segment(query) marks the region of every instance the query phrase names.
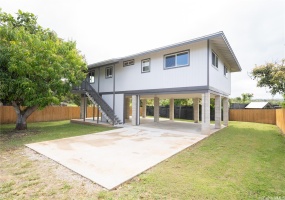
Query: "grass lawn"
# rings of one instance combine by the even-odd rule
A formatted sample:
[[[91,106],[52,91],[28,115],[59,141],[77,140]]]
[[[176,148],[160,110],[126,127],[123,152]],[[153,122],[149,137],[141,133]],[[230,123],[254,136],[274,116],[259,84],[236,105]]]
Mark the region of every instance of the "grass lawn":
[[[72,124],[68,121],[59,121],[55,122],[46,122],[32,123],[28,123],[28,130],[21,131],[17,131],[13,130],[16,124],[0,125],[0,151],[5,149],[23,147],[24,144],[50,140],[82,135],[109,130],[113,129],[109,127],[99,126],[87,126],[76,124]]]
[[[10,125],[2,125],[0,136],[0,199],[31,199],[35,198],[50,199],[68,199],[72,198],[81,199],[186,199],[285,199],[285,137],[281,134],[276,126],[263,124],[239,122],[230,122],[229,127],[217,132],[206,139],[170,158],[112,191],[107,191],[92,183],[87,180],[74,178],[78,175],[66,171],[62,174],[63,167],[46,158],[32,160],[23,146],[26,143],[96,132],[106,130],[106,128],[73,124],[65,122],[54,122],[29,124],[30,130],[25,132],[19,137],[9,133]],[[67,178],[62,175],[70,173],[72,178]]]

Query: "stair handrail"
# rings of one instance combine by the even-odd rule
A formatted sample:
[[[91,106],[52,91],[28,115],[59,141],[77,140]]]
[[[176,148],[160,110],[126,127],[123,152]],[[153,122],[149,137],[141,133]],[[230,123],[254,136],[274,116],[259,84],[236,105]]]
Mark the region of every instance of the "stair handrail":
[[[94,100],[99,100],[101,103],[98,102],[98,104],[101,104],[102,103],[107,106],[107,108],[112,110],[112,109],[102,98],[98,93],[90,84],[90,82],[89,84],[86,80],[82,81],[84,82],[85,90],[86,91],[89,93],[93,92],[91,93],[95,95],[96,95],[96,99]]]
[[[114,112],[112,108],[106,103],[95,89],[90,85],[89,81],[85,80],[84,80],[81,85],[81,89],[84,90],[90,94],[92,93],[93,95],[92,94],[93,99],[95,96],[95,99],[94,99],[99,105],[110,119],[115,123],[116,117]]]

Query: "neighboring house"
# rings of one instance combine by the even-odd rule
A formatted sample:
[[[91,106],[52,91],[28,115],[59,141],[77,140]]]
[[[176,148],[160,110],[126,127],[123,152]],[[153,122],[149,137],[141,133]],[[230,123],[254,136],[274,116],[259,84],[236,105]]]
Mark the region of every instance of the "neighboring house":
[[[142,99],[143,109],[143,116],[145,116],[146,104],[146,99],[154,99],[154,121],[159,122],[159,99],[170,99],[170,120],[174,120],[174,99],[192,98],[194,103],[194,121],[199,122],[199,99],[202,99],[202,130],[209,130],[210,126],[210,98],[215,98],[215,114],[216,128],[221,128],[221,101],[223,106],[224,125],[228,124],[228,97],[231,93],[231,73],[240,72],[241,68],[235,55],[223,32],[219,32],[213,34],[197,38],[187,41],[167,46],[120,58],[112,59],[88,65],[89,75],[79,88],[78,86],[74,91],[83,95],[86,94],[99,108],[103,114],[103,120],[108,121],[113,124],[124,123],[129,117],[130,99],[132,103],[132,125],[140,125],[139,111],[140,101]],[[82,105],[86,104],[82,99]]]
[[[246,109],[273,109],[274,107],[268,102],[252,102],[248,104],[245,108]]]

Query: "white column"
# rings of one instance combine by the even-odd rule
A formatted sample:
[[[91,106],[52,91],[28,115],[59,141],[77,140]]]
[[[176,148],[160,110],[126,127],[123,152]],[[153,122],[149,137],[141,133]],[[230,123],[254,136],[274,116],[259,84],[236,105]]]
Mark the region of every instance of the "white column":
[[[159,98],[158,97],[154,97],[154,122],[159,122]]]
[[[146,105],[147,101],[148,100],[144,99],[142,101],[142,117],[145,118],[146,118]]]
[[[174,99],[172,98],[170,99],[169,110],[169,118],[170,120],[174,120]]]
[[[219,95],[215,96],[215,127],[216,129],[220,129],[221,127],[221,97],[222,96]]]
[[[194,123],[198,123],[199,121],[199,98],[193,98],[193,102],[194,114]]]
[[[137,95],[132,95],[132,125],[135,126],[137,125],[138,118],[137,120],[138,112],[137,114],[138,108],[137,108],[138,106],[138,102],[137,102],[138,100]]]
[[[208,134],[210,130],[210,93],[205,93],[203,94],[202,95],[202,132],[206,134]]]
[[[125,119],[129,119],[130,111],[130,98],[125,98]]]
[[[226,126],[228,126],[229,116],[229,109],[228,98],[223,98],[223,124]]]

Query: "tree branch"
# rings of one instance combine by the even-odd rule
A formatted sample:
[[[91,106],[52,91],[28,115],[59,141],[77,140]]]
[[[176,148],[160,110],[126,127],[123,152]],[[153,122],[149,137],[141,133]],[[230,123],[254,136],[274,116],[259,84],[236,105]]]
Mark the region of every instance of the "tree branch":
[[[27,107],[24,112],[23,117],[28,118],[36,109],[37,111],[38,106],[34,106],[30,107]]]
[[[11,102],[14,109],[17,115],[19,115],[21,112],[19,105],[16,105],[18,104],[14,101]]]

